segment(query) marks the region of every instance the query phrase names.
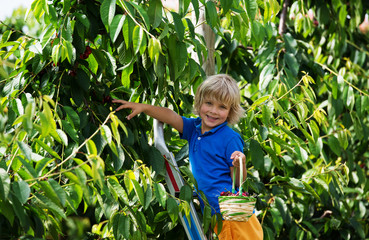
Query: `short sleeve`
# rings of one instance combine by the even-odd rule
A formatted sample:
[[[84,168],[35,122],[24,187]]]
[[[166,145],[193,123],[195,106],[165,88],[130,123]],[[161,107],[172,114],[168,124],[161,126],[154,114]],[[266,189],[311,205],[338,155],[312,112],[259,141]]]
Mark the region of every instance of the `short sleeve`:
[[[191,136],[192,136],[193,131],[195,131],[194,123],[194,119],[192,118],[187,118],[182,116],[183,122],[183,131],[181,135],[180,133],[180,138],[189,141]]]
[[[237,134],[238,135],[234,135],[229,141],[227,146],[226,147],[226,156],[227,162],[230,167],[232,166],[232,161],[231,156],[233,152],[238,151],[243,152],[244,142],[241,137]]]

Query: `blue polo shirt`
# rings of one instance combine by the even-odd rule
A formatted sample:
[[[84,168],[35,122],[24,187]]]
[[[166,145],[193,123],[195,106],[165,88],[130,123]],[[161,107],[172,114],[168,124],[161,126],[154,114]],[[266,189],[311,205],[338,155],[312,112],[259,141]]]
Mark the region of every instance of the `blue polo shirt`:
[[[189,158],[191,170],[197,182],[199,190],[203,191],[207,198],[212,209],[212,214],[219,211],[218,197],[222,191],[232,191],[232,180],[230,174],[230,167],[232,167],[232,159],[230,158],[232,153],[237,150],[243,152],[243,148],[244,142],[239,134],[229,127],[226,122],[201,135],[201,118],[190,118],[182,117],[183,121],[183,133],[181,134],[181,138],[187,140],[189,144]],[[201,204],[203,208],[203,203],[200,198]]]

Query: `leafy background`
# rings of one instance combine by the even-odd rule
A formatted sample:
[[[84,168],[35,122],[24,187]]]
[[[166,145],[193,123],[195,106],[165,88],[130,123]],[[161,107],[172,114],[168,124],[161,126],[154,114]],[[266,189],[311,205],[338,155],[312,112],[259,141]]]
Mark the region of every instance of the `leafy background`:
[[[214,73],[228,73],[238,81],[246,114],[240,123],[234,127],[244,137],[249,179],[244,185],[250,192],[258,194],[257,213],[263,227],[265,239],[366,239],[369,231],[368,214],[369,166],[368,139],[369,113],[368,50],[368,2],[356,0],[309,1],[245,0],[224,1],[180,0],[176,9],[168,8],[162,1],[84,0],[34,0],[27,16],[17,15],[0,22],[0,101],[0,237],[11,239],[186,239],[177,215],[188,215],[194,181],[188,167],[187,146],[172,129],[165,127],[166,143],[175,154],[182,173],[188,183],[181,191],[179,198],[168,193],[164,181],[164,160],[153,146],[152,120],[143,114],[127,122],[125,111],[115,113],[110,99],[117,98],[170,107],[181,115],[192,116],[193,94],[207,74],[203,67],[207,57],[214,53]],[[215,34],[214,46],[207,45],[205,36],[194,30],[205,23]],[[206,211],[201,216],[205,231],[214,226],[216,219]]]

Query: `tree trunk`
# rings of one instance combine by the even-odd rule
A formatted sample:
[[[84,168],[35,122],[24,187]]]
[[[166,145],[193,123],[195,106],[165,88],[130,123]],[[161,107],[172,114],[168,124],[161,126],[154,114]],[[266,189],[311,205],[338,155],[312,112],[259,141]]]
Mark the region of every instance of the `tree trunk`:
[[[287,9],[289,5],[290,0],[285,0],[283,3],[283,8],[281,14],[279,26],[279,35],[282,37],[286,30],[286,23]]]
[[[197,23],[196,20],[196,16],[194,13],[192,16],[192,21],[195,27],[195,32],[200,35],[204,37],[207,49],[208,49],[208,54],[207,59],[203,55],[202,63],[203,61],[202,67],[207,76],[210,76],[215,74],[215,59],[214,55],[215,47],[215,34],[212,30],[208,24],[206,24],[205,7],[202,5],[200,5],[199,14],[199,19]],[[200,63],[197,53],[193,51],[191,54],[193,59],[197,62]]]

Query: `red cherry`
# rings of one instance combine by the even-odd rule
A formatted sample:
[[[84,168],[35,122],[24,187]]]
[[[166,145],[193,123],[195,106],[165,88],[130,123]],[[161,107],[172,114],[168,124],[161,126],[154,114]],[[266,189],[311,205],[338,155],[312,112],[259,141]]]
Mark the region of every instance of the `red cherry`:
[[[70,70],[68,74],[71,76],[73,76],[73,77],[77,75],[75,71],[74,70]]]
[[[85,53],[89,55],[92,53],[92,48],[91,50],[90,46],[86,46]]]

